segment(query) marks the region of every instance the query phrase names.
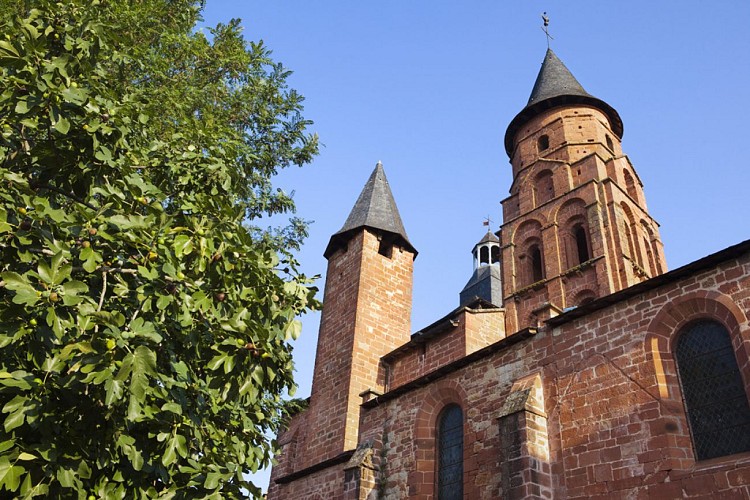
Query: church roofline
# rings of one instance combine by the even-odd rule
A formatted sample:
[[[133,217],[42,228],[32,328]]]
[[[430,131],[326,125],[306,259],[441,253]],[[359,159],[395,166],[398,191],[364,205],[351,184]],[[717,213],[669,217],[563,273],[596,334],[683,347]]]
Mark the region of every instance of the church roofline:
[[[403,394],[424,386],[435,380],[454,372],[474,362],[489,356],[496,352],[510,348],[516,344],[532,337],[537,334],[538,330],[536,327],[527,327],[490,345],[438,368],[431,372],[411,381],[399,386],[392,390],[362,403],[362,407],[367,408],[371,408],[385,402],[396,398]]]
[[[409,341],[381,357],[383,361],[388,362],[399,355],[402,352],[410,349],[419,344],[425,343],[431,338],[440,333],[454,326],[450,322],[454,317],[464,311],[474,310],[500,311],[504,309],[480,297],[476,297],[468,303],[461,305],[444,316],[426,327],[412,334]]]

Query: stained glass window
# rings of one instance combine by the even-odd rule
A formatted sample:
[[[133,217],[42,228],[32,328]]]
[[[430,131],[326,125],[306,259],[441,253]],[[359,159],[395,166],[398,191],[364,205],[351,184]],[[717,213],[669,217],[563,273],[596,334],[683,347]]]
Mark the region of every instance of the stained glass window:
[[[438,500],[463,500],[463,417],[461,408],[457,405],[449,405],[443,411],[439,419],[437,436],[438,444]]]
[[[750,450],[750,408],[729,335],[722,325],[714,321],[703,320],[689,325],[678,338],[675,353],[679,375],[697,460],[703,460]]]

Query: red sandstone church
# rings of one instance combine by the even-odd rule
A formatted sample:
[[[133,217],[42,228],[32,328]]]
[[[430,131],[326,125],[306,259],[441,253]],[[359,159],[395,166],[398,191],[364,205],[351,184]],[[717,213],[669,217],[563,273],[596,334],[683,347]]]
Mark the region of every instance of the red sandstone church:
[[[552,51],[548,50],[527,105],[510,123],[504,139],[514,175],[509,197],[503,200],[504,223],[497,234],[488,233],[474,248],[475,272],[460,295],[460,307],[415,334],[410,331],[413,262],[418,254],[407,236],[381,164],[376,167],[340,232],[333,235],[324,254],[329,263],[312,389],[308,408],[295,416],[278,440],[283,449],[272,472],[269,499],[326,499],[655,498],[750,498],[750,240],[667,273],[657,222],[649,214],[639,176],[621,148],[623,125],[615,108],[587,93]]]

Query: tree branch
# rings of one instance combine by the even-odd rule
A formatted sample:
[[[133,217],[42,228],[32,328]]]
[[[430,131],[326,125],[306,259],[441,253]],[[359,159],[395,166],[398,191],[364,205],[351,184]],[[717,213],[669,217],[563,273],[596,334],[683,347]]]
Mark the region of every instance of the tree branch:
[[[63,190],[54,186],[47,184],[33,186],[37,189],[47,189],[62,195],[66,197],[83,205],[92,210],[97,210],[97,208],[74,194],[66,192]]]

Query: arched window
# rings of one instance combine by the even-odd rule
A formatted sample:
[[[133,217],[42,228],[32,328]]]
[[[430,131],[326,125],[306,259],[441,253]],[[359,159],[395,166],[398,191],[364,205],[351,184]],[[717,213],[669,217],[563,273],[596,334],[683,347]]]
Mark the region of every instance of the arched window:
[[[529,252],[531,271],[530,275],[532,279],[531,278],[531,283],[535,283],[543,279],[544,279],[544,272],[541,252],[539,246],[535,244],[530,247]]]
[[[701,320],[690,324],[682,330],[676,342],[675,357],[697,461],[743,452],[750,451],[750,408],[729,335],[725,327],[716,321]]]
[[[549,148],[549,138],[547,135],[543,135],[538,138],[537,147],[538,145],[538,152],[542,153],[541,152]]]
[[[587,304],[596,300],[596,293],[589,289],[578,292],[570,303],[570,306],[581,306]]]
[[[587,296],[583,298],[582,298],[579,303],[580,306],[587,304],[594,301],[596,297],[592,296]]]
[[[660,260],[658,257],[659,254],[657,250],[656,242],[652,240],[651,245],[652,249],[652,253],[655,257],[655,274],[661,274],[663,271]]]
[[[644,263],[644,268],[647,264],[649,266],[647,270],[650,276],[654,276],[656,274],[655,270],[656,266],[653,253],[652,254],[651,246],[647,238],[643,237],[643,247],[645,248],[647,257],[647,262]]]
[[[444,500],[463,499],[463,416],[461,407],[455,404],[451,404],[442,411],[438,421],[437,436],[438,458],[437,477],[437,499]]]
[[[586,232],[582,224],[578,223],[573,228],[573,236],[575,240],[577,253],[578,264],[586,263],[590,258],[588,240]]]
[[[629,170],[624,170],[623,172],[626,188],[627,193],[633,200],[638,201],[637,193],[635,181],[632,175],[627,171]]]
[[[629,255],[632,261],[643,267],[643,264],[639,250],[636,245],[635,230],[635,221],[632,213],[626,204],[622,202],[621,207],[625,216],[624,227],[628,245]]]
[[[611,137],[607,134],[606,133],[605,138],[607,147],[612,151],[614,151],[614,145]]]

